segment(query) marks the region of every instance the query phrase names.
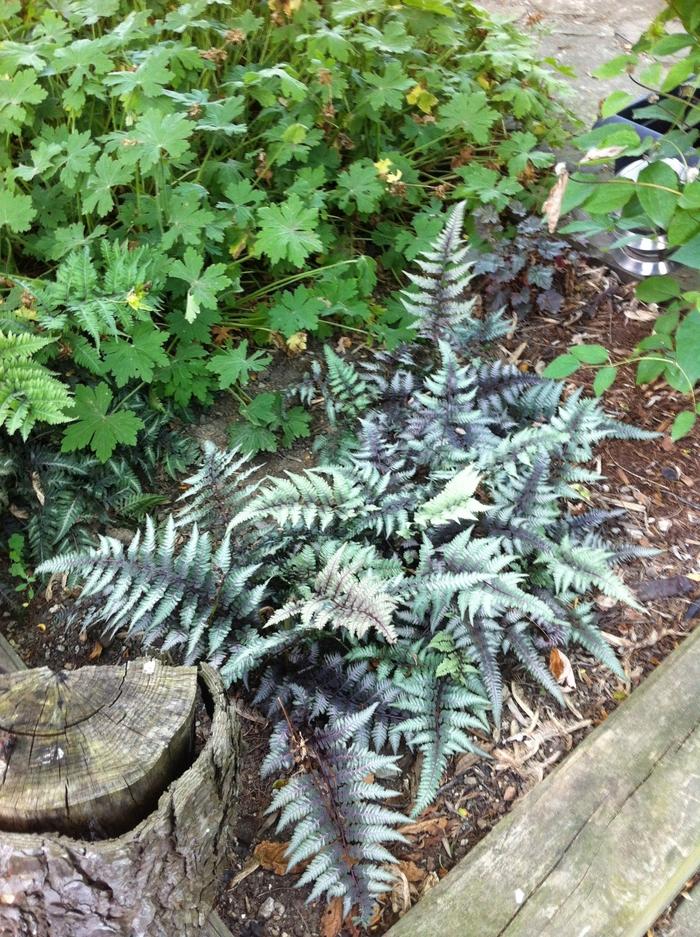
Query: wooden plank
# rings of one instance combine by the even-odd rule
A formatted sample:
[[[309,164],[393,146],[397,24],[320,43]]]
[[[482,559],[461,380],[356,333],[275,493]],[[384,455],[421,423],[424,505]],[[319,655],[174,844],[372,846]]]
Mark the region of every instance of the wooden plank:
[[[581,743],[560,767],[534,788],[446,878],[388,932],[393,937],[509,937],[642,937],[700,865],[700,627],[599,727]]]
[[[681,898],[677,908],[669,925],[660,931],[658,937],[698,937],[700,933],[700,883],[692,889],[688,896]]]
[[[10,673],[19,670],[26,669],[23,662],[14,648],[0,631],[0,673]]]

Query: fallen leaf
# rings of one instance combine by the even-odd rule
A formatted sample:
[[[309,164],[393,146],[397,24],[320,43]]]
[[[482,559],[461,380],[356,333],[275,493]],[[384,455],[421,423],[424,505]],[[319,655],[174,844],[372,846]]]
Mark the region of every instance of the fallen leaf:
[[[636,321],[646,322],[655,320],[659,314],[647,309],[641,308],[634,309],[624,306],[622,310],[626,318]]]
[[[557,179],[548,196],[543,205],[542,212],[546,219],[549,232],[553,234],[556,230],[561,212],[563,198],[567,187],[569,176],[565,163],[561,162],[555,168]]]
[[[552,648],[550,653],[549,664],[549,668],[557,681],[560,685],[574,689],[576,688],[576,682],[575,677],[571,663],[568,657],[557,648]]]
[[[104,649],[102,644],[98,641],[96,641],[89,655],[88,655],[90,660],[95,660],[100,658]]]
[[[321,917],[320,926],[320,937],[338,937],[341,931],[343,924],[343,903],[342,898],[336,896],[331,903],[327,905]]]
[[[286,851],[288,844],[283,842],[269,841],[263,841],[257,844],[253,852],[253,856],[258,862],[260,867],[277,875],[281,876],[287,874],[287,860],[284,855]]]
[[[430,872],[426,877],[420,890],[420,897],[422,898],[425,894],[439,883],[439,878],[436,872]]]
[[[459,776],[463,774],[472,767],[482,761],[482,757],[471,753],[465,753],[458,758],[456,762],[454,772],[455,776]]]
[[[253,857],[248,860],[244,866],[230,881],[227,887],[229,891],[234,888],[260,867],[260,862],[255,858]]]
[[[295,333],[286,340],[286,347],[290,356],[295,356],[300,354],[307,349],[307,333],[302,331]]]
[[[413,883],[421,883],[427,874],[427,871],[416,865],[416,863],[410,860],[403,860],[398,863],[398,867],[405,876],[408,882]]]
[[[45,501],[45,495],[41,486],[40,475],[36,472],[31,473],[31,482],[32,488],[40,504],[44,507]]]
[[[407,878],[400,868],[394,870],[395,878],[391,893],[391,905],[393,913],[401,917],[411,908],[411,902],[410,887]]]
[[[421,821],[406,825],[398,830],[404,835],[416,835],[426,833],[441,834],[448,822],[446,817],[437,817]]]

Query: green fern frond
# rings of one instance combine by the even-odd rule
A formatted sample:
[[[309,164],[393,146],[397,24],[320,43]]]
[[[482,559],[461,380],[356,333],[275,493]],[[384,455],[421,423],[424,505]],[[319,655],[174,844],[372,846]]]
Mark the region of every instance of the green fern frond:
[[[68,411],[72,403],[67,388],[47,368],[27,356],[49,343],[26,334],[8,335],[0,334],[0,340],[5,347],[0,354],[0,426],[4,426],[10,435],[18,432],[24,441],[37,423],[57,424],[65,422],[70,418]]]

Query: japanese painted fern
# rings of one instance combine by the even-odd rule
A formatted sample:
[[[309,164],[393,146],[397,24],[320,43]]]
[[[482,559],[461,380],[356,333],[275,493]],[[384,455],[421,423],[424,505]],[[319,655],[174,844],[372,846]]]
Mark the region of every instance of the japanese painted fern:
[[[597,627],[589,596],[597,591],[634,606],[636,600],[613,569],[621,553],[604,539],[605,512],[581,511],[581,485],[598,477],[585,464],[601,439],[644,435],[611,420],[596,402],[574,393],[562,402],[560,386],[503,363],[476,356],[475,342],[504,330],[499,318],[477,319],[469,292],[470,268],[461,239],[462,207],[456,208],[432,249],[423,257],[404,297],[422,341],[358,366],[328,350],[325,371],[318,365],[301,388],[302,399],[324,398],[330,427],[337,435],[332,462],[251,485],[245,458],[208,447],[175,516],[156,527],[150,522],[128,549],[105,537],[96,549],[62,556],[44,565],[44,572],[70,573],[84,581],[82,599],[108,629],[127,628],[188,659],[213,659],[228,682],[244,681],[275,723],[265,772],[293,774],[275,793],[271,809],[280,812],[280,829],[293,828],[288,853],[291,866],[310,859],[300,881],[313,885],[311,896],[338,896],[367,923],[375,897],[391,886],[390,847],[403,816],[383,803],[393,793],[383,782],[398,772],[394,753],[403,746],[423,756],[414,814],[432,802],[452,754],[477,750],[473,732],[500,721],[503,666],[520,665],[557,700],[561,694],[545,662],[550,649],[578,643],[616,671],[616,659]]]

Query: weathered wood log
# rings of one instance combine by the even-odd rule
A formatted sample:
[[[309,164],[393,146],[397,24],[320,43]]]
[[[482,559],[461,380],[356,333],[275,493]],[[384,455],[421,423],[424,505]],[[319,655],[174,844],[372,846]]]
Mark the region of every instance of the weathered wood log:
[[[13,937],[201,937],[210,916],[235,815],[239,731],[237,719],[215,672],[204,664],[199,671],[199,687],[211,718],[211,732],[201,752],[193,759],[192,750],[197,674],[195,668],[168,668],[153,660],[53,674],[44,668],[0,677],[0,936]]]
[[[434,933],[449,937],[642,937],[700,866],[700,632],[699,628],[599,727],[584,740],[557,770],[531,791],[426,897],[391,929],[386,937],[425,937]]]
[[[24,665],[16,650],[0,631],[0,674],[12,672],[24,668]]]

